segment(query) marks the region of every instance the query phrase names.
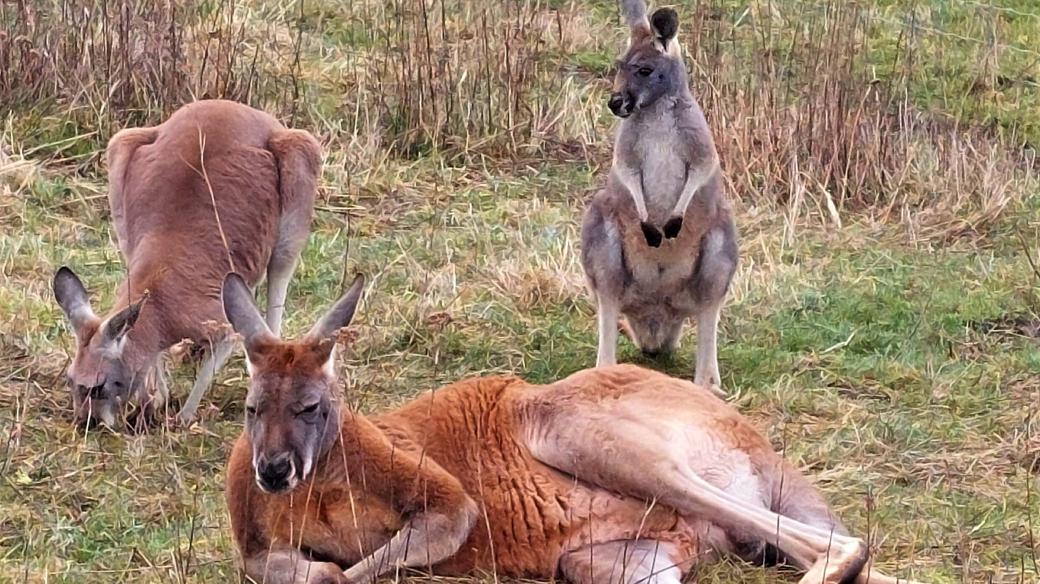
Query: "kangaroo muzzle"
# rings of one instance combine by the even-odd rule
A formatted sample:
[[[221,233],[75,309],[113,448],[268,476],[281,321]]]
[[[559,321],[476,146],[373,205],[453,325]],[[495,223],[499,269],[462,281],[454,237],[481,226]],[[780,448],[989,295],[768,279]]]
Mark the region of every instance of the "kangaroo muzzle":
[[[262,456],[256,463],[256,480],[261,489],[269,493],[276,493],[288,490],[294,487],[297,481],[295,464],[290,453],[283,453],[270,459]]]
[[[74,407],[74,418],[76,425],[84,429],[91,429],[101,425],[113,430],[117,428],[121,403],[118,398],[96,398],[88,397],[83,401]]]
[[[608,107],[615,116],[622,118],[628,117],[632,112],[634,108],[634,100],[631,95],[626,92],[615,92],[610,97],[608,101]]]

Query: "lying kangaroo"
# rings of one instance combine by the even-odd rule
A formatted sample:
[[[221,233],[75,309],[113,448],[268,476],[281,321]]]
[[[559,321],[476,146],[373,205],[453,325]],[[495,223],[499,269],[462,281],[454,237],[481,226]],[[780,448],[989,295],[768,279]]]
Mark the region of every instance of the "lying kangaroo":
[[[309,233],[320,160],[320,146],[308,132],[286,129],[270,115],[234,102],[213,100],[187,104],[160,126],[122,130],[108,144],[109,201],[119,247],[127,266],[127,276],[114,296],[116,304],[104,317],[94,314],[85,287],[71,269],[62,266],[55,274],[52,289],[75,334],[78,349],[67,373],[77,423],[94,420],[115,427],[117,415],[132,397],[150,413],[165,405],[168,392],[159,361],[160,353],[184,339],[194,340],[208,349],[190,394],[178,415],[182,422],[191,421],[204,393],[234,347],[229,331],[214,330],[213,323],[225,323],[219,295],[225,273],[238,270],[253,287],[267,273],[268,324],[276,332],[280,327],[288,284]]]
[[[245,430],[230,456],[225,489],[234,534],[248,577],[265,584],[370,582],[396,567],[425,567],[445,576],[487,569],[507,576],[548,579],[559,573],[572,582],[594,584],[677,583],[697,564],[727,553],[758,561],[773,545],[792,563],[806,571],[802,584],[898,582],[869,568],[865,542],[850,536],[814,487],[770,448],[770,444],[733,408],[698,385],[630,365],[582,371],[550,385],[534,386],[512,376],[469,379],[425,394],[398,409],[371,417],[341,410],[333,357],[336,331],[350,322],[364,287],[361,276],[303,339],[283,342],[262,320],[245,281],[231,273],[224,283],[223,298],[227,318],[244,339],[251,384],[247,397]]]
[[[622,120],[617,131],[613,163],[607,184],[588,204],[582,225],[582,261],[587,279],[598,305],[598,366],[614,365],[620,314],[630,337],[648,356],[676,349],[685,318],[695,316],[698,332],[695,383],[710,387],[721,386],[717,358],[717,325],[723,301],[738,260],[736,232],[729,205],[724,197],[718,157],[704,116],[691,92],[676,36],[678,20],[672,9],[658,9],[648,21],[643,0],[624,0],[624,9],[631,33],[628,50],[619,60],[609,107]]]

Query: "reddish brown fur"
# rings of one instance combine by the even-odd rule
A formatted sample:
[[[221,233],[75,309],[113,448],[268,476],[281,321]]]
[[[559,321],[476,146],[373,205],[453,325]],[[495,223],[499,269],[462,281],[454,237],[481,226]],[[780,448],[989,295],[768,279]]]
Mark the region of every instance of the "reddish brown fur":
[[[225,321],[219,296],[224,275],[234,269],[253,287],[277,264],[282,265],[275,279],[286,283],[309,231],[316,182],[320,169],[320,146],[308,132],[285,129],[274,117],[236,102],[213,100],[185,105],[160,126],[122,130],[111,139],[108,148],[111,211],[118,244],[126,262],[127,276],[116,293],[116,303],[106,315],[90,318],[75,330],[80,344],[69,372],[70,382],[83,388],[106,382],[106,358],[95,346],[103,341],[94,332],[104,321],[150,294],[130,332],[120,361],[132,377],[141,378],[154,367],[159,353],[185,338],[209,346],[226,335],[216,326]]]
[[[246,576],[266,584],[354,584],[372,581],[397,568],[426,568],[446,576],[487,569],[506,576],[548,578],[558,574],[575,584],[676,584],[693,565],[720,553],[761,560],[771,543],[805,573],[800,584],[893,584],[894,580],[866,568],[867,548],[863,541],[848,535],[815,488],[781,459],[745,418],[702,386],[630,365],[586,370],[549,385],[532,385],[512,376],[469,379],[426,393],[397,409],[368,418],[350,411],[340,417],[333,351],[337,331],[351,321],[365,286],[361,275],[299,342],[283,342],[265,326],[243,279],[230,273],[222,286],[225,315],[242,338],[249,361],[250,381],[245,429],[229,460],[226,497]]]
[[[225,322],[220,302],[220,286],[227,271],[236,271],[253,286],[262,278],[278,238],[278,225],[284,209],[296,208],[298,201],[283,199],[283,195],[306,197],[307,193],[280,192],[277,153],[270,148],[271,140],[287,131],[274,117],[235,102],[212,100],[188,104],[160,126],[121,131],[111,139],[108,150],[111,177],[119,177],[119,168],[125,168],[124,179],[111,183],[110,202],[119,243],[128,265],[128,277],[121,286],[114,312],[149,289],[148,305],[130,336],[143,351],[159,351],[186,337],[203,343],[208,340],[201,326],[205,321]],[[293,132],[298,145],[307,149],[312,173],[318,171],[320,147],[308,133]],[[204,172],[212,186],[216,207],[214,211]],[[151,321],[156,325],[147,334],[138,328]],[[217,227],[218,214],[223,233]]]
[[[347,582],[337,574],[387,543],[394,534],[419,513],[452,514],[475,500],[478,519],[457,551],[433,566],[435,574],[456,575],[493,569],[501,576],[552,578],[564,557],[573,563],[588,545],[637,539],[661,542],[682,571],[718,553],[761,552],[738,534],[661,504],[649,505],[645,498],[621,495],[559,471],[541,462],[531,451],[552,440],[555,429],[585,423],[598,411],[614,417],[629,401],[635,412],[666,416],[679,411],[683,420],[713,437],[724,468],[747,455],[761,484],[760,506],[779,507],[779,482],[785,481],[786,507],[843,533],[815,488],[774,453],[767,440],[728,404],[693,384],[634,366],[624,365],[581,372],[551,385],[537,387],[512,376],[469,379],[427,393],[393,411],[368,418],[352,412],[342,416],[339,439],[319,461],[316,473],[285,495],[264,494],[255,483],[248,435],[239,437],[229,461],[226,492],[235,538],[250,575],[259,580],[270,553],[299,548],[307,558],[338,564],[304,562],[295,569],[313,575],[306,582]],[[300,367],[310,344],[285,344],[252,363],[254,377],[293,362]],[[307,363],[307,370],[295,368],[293,378],[321,377],[320,363]],[[709,479],[724,487],[729,479],[723,475]],[[614,464],[640,466],[639,460],[618,460]],[[294,581],[279,579],[268,569],[269,582]],[[609,441],[595,441],[609,449]]]
[[[633,537],[642,522],[644,535],[675,539],[692,555],[697,538],[681,531],[677,513],[658,507],[644,519],[647,507],[642,501],[622,499],[599,489],[575,484],[575,480],[536,461],[523,443],[521,420],[540,412],[536,398],[539,388],[512,377],[475,379],[459,382],[426,394],[396,410],[370,419],[350,412],[343,416],[340,438],[315,475],[287,496],[265,494],[254,484],[249,441],[244,435],[237,441],[229,462],[227,499],[237,542],[245,559],[295,541],[318,557],[328,558],[348,567],[386,542],[403,524],[406,516],[420,510],[453,510],[468,496],[479,502],[480,516],[467,541],[451,559],[435,567],[438,574],[460,574],[493,568],[505,576],[551,577],[561,553],[604,537]],[[554,390],[581,393],[601,386],[618,392],[634,378],[657,374],[630,366],[615,370],[591,371],[553,385]],[[284,364],[302,348],[291,345],[275,360]],[[357,512],[356,527],[349,500],[352,493]],[[265,370],[267,364],[252,363],[257,371]],[[713,405],[729,409],[717,399]]]

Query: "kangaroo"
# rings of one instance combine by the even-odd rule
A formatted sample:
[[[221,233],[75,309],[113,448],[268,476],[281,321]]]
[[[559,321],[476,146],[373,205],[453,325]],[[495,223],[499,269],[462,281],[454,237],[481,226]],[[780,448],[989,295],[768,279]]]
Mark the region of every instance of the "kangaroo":
[[[649,357],[676,349],[685,318],[696,317],[698,345],[694,382],[712,388],[721,387],[717,356],[717,328],[722,305],[738,261],[736,231],[729,204],[724,197],[718,157],[708,125],[689,85],[677,38],[678,16],[672,9],[658,9],[648,21],[643,0],[624,0],[623,8],[631,32],[628,50],[618,61],[614,85],[608,106],[621,121],[617,131],[612,166],[606,186],[587,204],[582,227],[582,262],[589,286],[597,304],[598,340],[597,367],[615,364],[619,316],[624,315],[623,327],[636,345]]]
[[[234,347],[230,332],[214,330],[213,323],[225,323],[219,294],[225,273],[238,270],[253,288],[267,271],[267,322],[272,330],[279,331],[288,285],[309,232],[320,162],[320,146],[309,132],[285,129],[273,116],[231,101],[207,100],[182,107],[160,126],[120,130],[107,144],[109,203],[119,248],[127,267],[127,275],[114,296],[116,305],[102,317],[93,312],[85,286],[69,267],[59,267],[53,278],[53,292],[74,333],[77,350],[66,373],[77,424],[100,422],[114,428],[125,404],[135,401],[148,413],[159,412],[169,395],[159,358],[162,352],[185,338],[199,343],[207,350],[191,391],[177,415],[183,424],[192,421],[201,399]]]
[[[244,429],[229,458],[225,491],[234,537],[248,578],[268,584],[370,583],[392,569],[424,567],[439,575],[461,575],[485,569],[509,577],[548,579],[558,574],[576,584],[678,584],[696,565],[729,553],[754,561],[779,553],[806,572],[801,584],[891,584],[899,581],[869,567],[865,542],[850,535],[811,483],[773,451],[768,441],[736,410],[701,386],[629,364],[586,370],[549,385],[533,385],[513,376],[469,379],[424,394],[400,408],[370,417],[342,409],[333,356],[338,330],[351,322],[365,285],[361,276],[300,341],[284,341],[268,327],[255,306],[245,279],[229,273],[222,289],[227,319],[243,339],[250,378]]]

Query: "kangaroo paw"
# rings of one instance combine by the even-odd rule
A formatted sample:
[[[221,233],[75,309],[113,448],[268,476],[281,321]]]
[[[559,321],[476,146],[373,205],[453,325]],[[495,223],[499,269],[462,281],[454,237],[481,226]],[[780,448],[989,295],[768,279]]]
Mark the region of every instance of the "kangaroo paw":
[[[660,247],[662,240],[662,232],[655,226],[646,222],[641,222],[641,228],[648,245],[655,248]]]
[[[668,239],[675,239],[679,234],[683,225],[683,218],[679,215],[668,220],[663,227],[664,236]]]

